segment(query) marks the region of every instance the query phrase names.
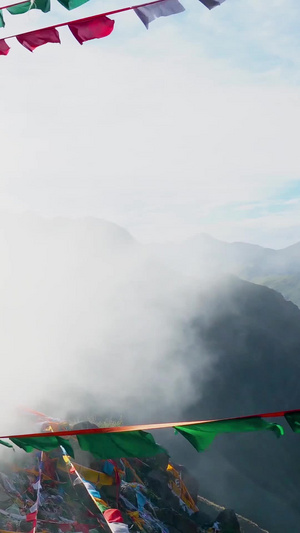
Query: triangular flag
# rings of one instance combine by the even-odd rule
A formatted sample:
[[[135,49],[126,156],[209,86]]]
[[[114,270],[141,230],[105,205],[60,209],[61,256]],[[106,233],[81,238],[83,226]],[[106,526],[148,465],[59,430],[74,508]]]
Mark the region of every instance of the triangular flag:
[[[36,0],[32,2],[30,1],[29,1],[16,5],[7,8],[10,14],[16,15],[17,14],[22,14],[27,12],[33,9],[38,9],[45,13],[50,11],[50,0]]]
[[[7,44],[4,39],[1,39],[0,42],[0,55],[7,55],[9,52],[10,48]],[[1,445],[2,444],[6,446],[10,446],[8,444],[3,441],[1,441]]]
[[[180,13],[186,10],[185,9],[178,0],[164,0],[166,1],[158,2],[133,9],[137,15],[143,23],[148,30],[149,23],[158,18]]]
[[[81,21],[68,24],[70,30],[76,39],[81,45],[83,42],[97,38],[102,38],[110,35],[113,30],[115,22],[104,15],[99,15],[98,17],[94,17]]]
[[[58,31],[54,28],[46,29],[43,29],[21,34],[21,35],[16,36],[17,40],[27,49],[32,52],[38,47],[45,44],[50,43],[60,43],[60,39]]]
[[[200,0],[200,2],[204,5],[210,10],[220,5],[226,0]]]

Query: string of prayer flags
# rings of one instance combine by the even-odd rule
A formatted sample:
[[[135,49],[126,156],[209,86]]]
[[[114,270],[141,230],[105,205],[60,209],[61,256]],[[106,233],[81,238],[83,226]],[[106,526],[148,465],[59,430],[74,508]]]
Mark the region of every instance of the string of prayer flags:
[[[283,427],[278,424],[266,422],[266,421],[259,417],[254,417],[252,418],[247,418],[223,420],[194,425],[192,426],[175,426],[174,429],[187,439],[198,452],[205,451],[213,441],[216,436],[221,433],[244,432],[248,432],[264,430],[270,430],[274,432],[278,438],[284,434]]]
[[[137,16],[138,16],[148,30],[149,23],[160,17],[164,17],[183,12],[185,9],[182,5],[178,0],[165,0],[163,1],[154,3],[138,7],[134,9]]]
[[[38,47],[48,43],[60,43],[60,39],[58,31],[54,28],[47,29],[43,29],[30,32],[22,34],[16,37],[19,43],[27,49],[32,52]]]
[[[111,34],[114,28],[115,21],[103,15],[98,16],[89,18],[84,20],[68,24],[70,30],[73,35],[82,46],[83,42],[97,38],[102,38],[107,36]]]

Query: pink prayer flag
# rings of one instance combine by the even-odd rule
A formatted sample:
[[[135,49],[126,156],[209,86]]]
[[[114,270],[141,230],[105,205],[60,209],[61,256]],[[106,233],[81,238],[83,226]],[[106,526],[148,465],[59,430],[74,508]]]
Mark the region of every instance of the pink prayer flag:
[[[113,30],[115,21],[110,19],[104,15],[101,15],[82,21],[72,23],[68,24],[70,30],[76,39],[81,45],[83,42],[97,38],[102,38],[107,36],[111,34]]]
[[[0,42],[0,55],[7,55],[9,52],[10,48],[7,44],[4,39],[1,39]]]
[[[43,29],[34,31],[26,33],[16,36],[17,40],[27,49],[32,52],[38,47],[45,44],[50,43],[60,43],[60,39],[58,31],[54,28]]]

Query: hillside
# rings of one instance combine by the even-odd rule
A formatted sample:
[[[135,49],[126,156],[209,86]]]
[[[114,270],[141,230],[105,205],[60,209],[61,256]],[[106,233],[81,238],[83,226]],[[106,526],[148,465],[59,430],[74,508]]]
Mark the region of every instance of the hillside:
[[[25,404],[62,418],[69,413],[75,416],[121,416],[132,423],[187,419],[205,419],[248,414],[300,407],[298,380],[300,360],[300,310],[275,291],[232,277],[211,274],[210,281],[181,275],[161,260],[157,260],[123,229],[105,222],[92,219],[72,220],[63,219],[45,220],[30,216],[1,220],[1,293],[0,352],[2,356],[2,395],[9,400],[1,414],[2,433],[12,426],[16,429],[11,407]],[[298,528],[299,518],[298,452],[299,438],[287,430],[287,436],[279,442],[271,435],[229,435],[218,438],[207,452],[200,455],[176,438],[164,434],[160,436],[176,462],[187,466],[198,478],[200,495],[251,519],[272,533]],[[23,420],[18,420],[17,429],[21,432]],[[182,262],[188,264],[188,258],[182,255]],[[265,251],[255,247],[257,255]],[[295,248],[288,253],[294,256]]]
[[[168,266],[179,272],[197,279],[204,277],[217,277],[227,274],[234,274],[246,280],[265,285],[281,292],[286,299],[300,305],[300,279],[299,275],[300,265],[300,242],[281,250],[275,250],[247,243],[238,242],[228,243],[218,240],[204,234],[201,234],[180,243],[169,243],[162,245],[150,245],[150,250]]]

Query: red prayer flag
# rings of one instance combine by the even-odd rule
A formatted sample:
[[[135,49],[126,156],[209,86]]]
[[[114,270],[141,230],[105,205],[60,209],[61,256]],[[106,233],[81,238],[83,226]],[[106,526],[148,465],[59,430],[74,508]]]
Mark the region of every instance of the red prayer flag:
[[[108,523],[124,523],[124,521],[120,511],[117,509],[107,509],[103,514],[104,517]]]
[[[4,39],[1,39],[0,42],[0,55],[7,55],[10,49],[10,48],[7,44]]]
[[[110,35],[113,30],[115,21],[110,19],[104,15],[100,15],[97,17],[95,17],[82,21],[71,23],[68,25],[70,30],[76,39],[81,45],[83,42],[97,38],[102,38]]]
[[[27,522],[36,522],[37,518],[37,511],[34,511],[34,512],[27,514],[26,519]]]
[[[38,47],[45,44],[50,43],[60,43],[60,39],[58,31],[54,28],[47,28],[43,29],[21,34],[21,35],[16,36],[17,40],[27,49],[32,52]]]

